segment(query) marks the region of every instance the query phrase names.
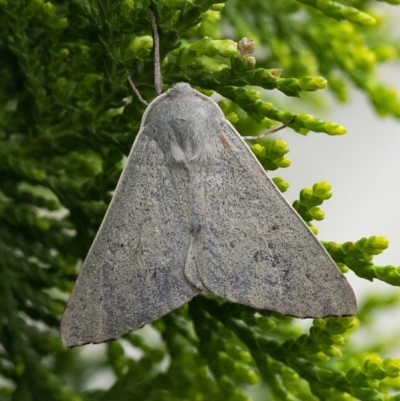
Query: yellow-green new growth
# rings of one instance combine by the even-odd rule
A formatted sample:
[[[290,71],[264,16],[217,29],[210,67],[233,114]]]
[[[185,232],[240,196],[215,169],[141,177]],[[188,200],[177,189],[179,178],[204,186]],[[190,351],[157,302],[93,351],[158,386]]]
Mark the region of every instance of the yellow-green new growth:
[[[290,186],[289,182],[279,177],[273,177],[272,180],[282,193],[286,192]]]
[[[366,13],[362,12],[356,8],[350,7],[345,6],[337,2],[329,0],[296,0],[309,6],[314,7],[328,16],[335,19],[339,20],[343,20],[345,19],[353,23],[358,24],[364,26],[372,26],[376,23],[375,19]]]
[[[285,154],[289,152],[289,149],[286,142],[283,140],[274,140],[265,142],[263,145],[259,144],[251,145],[251,149],[258,159],[262,165],[266,170],[275,170],[278,168],[285,168],[289,166],[291,162],[289,158],[284,157]]]
[[[312,188],[308,187],[304,188],[300,193],[300,198],[293,203],[293,206],[295,209],[306,222],[309,223],[313,220],[323,220],[324,216],[324,211],[318,207],[320,205],[326,200],[332,196],[331,190],[331,186],[327,181],[323,181],[318,183],[314,184]],[[315,232],[316,228],[310,224],[310,228]]]

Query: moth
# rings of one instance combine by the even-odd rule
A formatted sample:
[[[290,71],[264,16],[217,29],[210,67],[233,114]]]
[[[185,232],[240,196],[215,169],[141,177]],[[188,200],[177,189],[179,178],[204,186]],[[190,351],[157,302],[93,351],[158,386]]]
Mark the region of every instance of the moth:
[[[178,83],[148,105],[111,203],[85,261],[67,305],[61,324],[61,340],[67,347],[107,341],[139,328],[180,307],[201,292],[211,293],[231,301],[300,318],[354,315],[356,310],[355,296],[349,284],[325,249],[270,179],[241,136],[226,119],[216,103],[185,83]]]

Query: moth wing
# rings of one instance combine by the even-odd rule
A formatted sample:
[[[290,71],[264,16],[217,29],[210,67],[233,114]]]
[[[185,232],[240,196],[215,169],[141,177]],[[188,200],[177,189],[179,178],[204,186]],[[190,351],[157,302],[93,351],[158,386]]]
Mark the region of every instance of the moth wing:
[[[231,301],[302,318],[315,317],[355,315],[356,301],[351,287],[330,256],[293,208],[288,204],[236,130],[225,120],[221,120],[216,143],[218,158],[213,164],[193,169],[191,177],[192,184],[194,218],[192,231],[193,235],[190,251],[196,269],[187,269],[186,275],[199,287]]]
[[[91,343],[99,343],[112,339],[139,328],[186,303],[198,292],[188,281],[183,272],[189,245],[189,231],[187,199],[188,172],[181,168],[168,167],[163,152],[144,127],[136,139],[108,210],[85,261],[69,300],[61,322],[61,338],[64,345],[69,347]]]

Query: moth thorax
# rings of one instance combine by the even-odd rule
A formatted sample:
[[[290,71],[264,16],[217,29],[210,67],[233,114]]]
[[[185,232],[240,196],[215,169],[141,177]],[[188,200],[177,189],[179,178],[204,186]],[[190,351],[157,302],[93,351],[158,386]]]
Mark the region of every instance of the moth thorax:
[[[183,163],[199,163],[207,165],[216,160],[216,155],[217,151],[215,145],[216,137],[212,130],[208,121],[196,121],[179,118],[173,120],[171,123],[171,129],[169,137],[169,143],[166,150],[168,152],[167,156],[168,162]]]

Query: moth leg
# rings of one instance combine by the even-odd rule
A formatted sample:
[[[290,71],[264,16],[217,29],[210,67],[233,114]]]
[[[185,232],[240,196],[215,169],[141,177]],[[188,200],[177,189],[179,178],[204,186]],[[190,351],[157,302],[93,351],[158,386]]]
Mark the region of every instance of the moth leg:
[[[254,136],[245,136],[244,139],[247,140],[258,140],[263,138],[269,135],[277,132],[289,126],[296,121],[297,117],[298,116],[294,116],[290,121],[282,125],[281,126],[266,132],[266,133],[260,135]]]
[[[139,101],[147,107],[148,106],[148,102],[142,98],[142,97],[139,91],[134,84],[132,80],[130,75],[128,75],[128,81],[131,87],[131,88],[137,97]]]

